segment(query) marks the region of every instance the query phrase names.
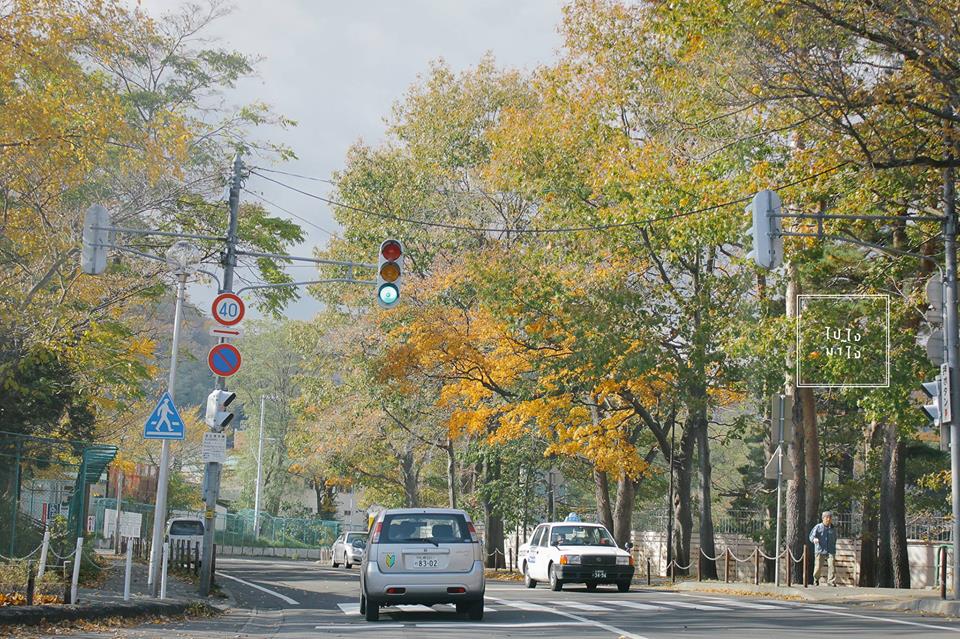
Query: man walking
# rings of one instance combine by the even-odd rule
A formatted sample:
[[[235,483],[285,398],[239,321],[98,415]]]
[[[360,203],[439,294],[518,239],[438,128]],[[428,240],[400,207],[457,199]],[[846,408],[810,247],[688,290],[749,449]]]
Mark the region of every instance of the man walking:
[[[824,563],[827,567],[826,583],[830,586],[836,587],[835,561],[837,533],[832,524],[832,512],[826,510],[822,515],[822,522],[817,524],[811,531],[809,538],[814,545],[815,558],[814,571],[815,585],[819,585],[822,577]]]

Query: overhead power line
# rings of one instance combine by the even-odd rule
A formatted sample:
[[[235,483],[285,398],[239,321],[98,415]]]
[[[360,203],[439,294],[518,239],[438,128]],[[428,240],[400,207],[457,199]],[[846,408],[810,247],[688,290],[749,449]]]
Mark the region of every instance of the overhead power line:
[[[600,231],[620,228],[648,226],[657,222],[683,218],[749,202],[754,198],[753,194],[713,205],[643,220],[583,226],[536,228],[482,227],[410,218],[354,206],[303,190],[260,173],[255,169],[250,172],[266,180],[300,194],[334,206],[382,219],[421,226],[475,232],[531,234],[547,234]],[[784,190],[815,179],[849,165],[852,161],[846,161],[808,176],[774,187],[775,190]]]
[[[311,181],[327,183],[333,185],[337,184],[335,181],[327,178],[322,178],[274,169],[270,169],[262,167],[251,167],[251,172],[256,171],[265,171],[271,173],[279,174]]]
[[[269,205],[281,211],[290,215],[308,225],[327,234],[329,237],[339,237],[337,233],[330,231],[310,220],[268,200],[260,194],[253,191],[246,191],[256,198]]]

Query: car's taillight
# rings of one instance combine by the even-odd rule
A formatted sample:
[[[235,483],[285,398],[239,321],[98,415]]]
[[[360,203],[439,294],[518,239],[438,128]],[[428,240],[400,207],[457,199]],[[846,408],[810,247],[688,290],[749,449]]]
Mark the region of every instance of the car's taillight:
[[[377,522],[374,528],[372,536],[372,543],[378,543],[382,528],[382,522]]]
[[[471,542],[477,542],[478,538],[475,527],[472,522],[468,522],[467,525],[468,531],[471,537]]]

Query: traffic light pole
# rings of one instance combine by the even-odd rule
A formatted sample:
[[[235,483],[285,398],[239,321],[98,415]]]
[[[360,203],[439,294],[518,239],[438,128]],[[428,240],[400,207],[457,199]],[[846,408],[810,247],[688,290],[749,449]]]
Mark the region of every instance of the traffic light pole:
[[[960,413],[960,383],[960,353],[957,299],[957,219],[954,171],[951,166],[944,170],[944,181],[943,194],[945,203],[944,216],[944,238],[945,260],[944,287],[944,339],[950,378],[941,382],[948,383],[951,403],[950,444],[952,485],[953,541],[953,599],[960,599],[960,531]]]
[[[222,467],[220,463],[208,462],[205,466],[203,486],[204,508],[204,529],[199,589],[200,596],[208,597],[213,579],[213,564],[216,521],[216,507],[219,496]],[[233,162],[233,174],[229,194],[229,217],[225,251],[222,258],[223,274],[223,281],[221,293],[233,291],[234,270],[237,263],[237,247],[240,191],[242,186],[242,175],[243,163],[238,153]],[[216,389],[221,390],[225,388],[224,377],[217,377]]]

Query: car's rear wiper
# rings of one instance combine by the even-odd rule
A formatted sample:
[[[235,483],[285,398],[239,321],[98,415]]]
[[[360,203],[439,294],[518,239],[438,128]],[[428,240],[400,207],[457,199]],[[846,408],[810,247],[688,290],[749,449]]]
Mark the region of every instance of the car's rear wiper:
[[[433,538],[415,538],[417,539],[412,539],[409,541],[428,542],[433,544],[437,547],[439,547],[439,542]]]

